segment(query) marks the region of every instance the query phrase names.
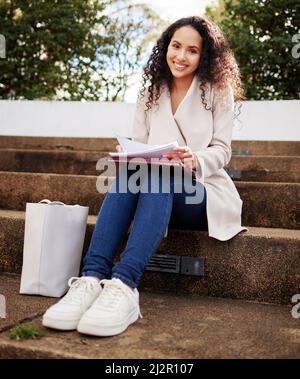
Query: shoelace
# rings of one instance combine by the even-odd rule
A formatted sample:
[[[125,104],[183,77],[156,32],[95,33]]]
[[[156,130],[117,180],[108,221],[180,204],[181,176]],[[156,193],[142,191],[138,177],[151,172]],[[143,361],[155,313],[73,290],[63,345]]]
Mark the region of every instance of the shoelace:
[[[120,294],[124,294],[128,297],[130,301],[134,301],[133,298],[133,294],[131,290],[124,285],[124,286],[121,285],[117,282],[107,279],[102,279],[99,283],[104,285],[104,287],[100,295],[98,298],[95,303],[100,305],[105,308],[110,309],[115,307],[118,303],[120,299]],[[135,303],[138,307],[139,317],[143,318],[142,313],[141,315],[139,304],[135,302]]]
[[[92,290],[94,286],[94,284],[86,278],[84,277],[73,277],[69,279],[68,284],[70,288],[66,295],[61,299],[61,303],[72,303],[77,305],[78,304],[82,305],[82,301],[85,294],[87,290]]]

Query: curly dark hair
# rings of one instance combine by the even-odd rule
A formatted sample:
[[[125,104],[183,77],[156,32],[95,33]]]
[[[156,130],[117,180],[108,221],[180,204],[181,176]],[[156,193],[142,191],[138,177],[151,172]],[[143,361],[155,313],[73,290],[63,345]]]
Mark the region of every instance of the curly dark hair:
[[[168,27],[162,34],[154,47],[146,65],[142,76],[143,80],[142,87],[139,93],[142,99],[145,95],[146,87],[148,83],[148,96],[146,104],[147,110],[151,109],[152,105],[156,105],[161,93],[161,86],[166,83],[170,91],[172,86],[172,74],[167,63],[166,57],[169,44],[176,30],[184,26],[190,26],[197,30],[203,40],[202,51],[199,64],[196,73],[200,81],[201,98],[206,110],[211,110],[208,106],[205,99],[205,85],[208,83],[220,89],[224,88],[229,84],[232,86],[234,94],[234,102],[245,100],[243,85],[241,79],[241,74],[235,58],[220,28],[206,17],[193,16],[179,19]]]

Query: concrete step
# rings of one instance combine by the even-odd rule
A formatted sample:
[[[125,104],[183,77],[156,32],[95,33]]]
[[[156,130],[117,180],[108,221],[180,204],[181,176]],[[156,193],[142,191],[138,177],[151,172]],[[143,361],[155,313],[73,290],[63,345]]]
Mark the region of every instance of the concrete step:
[[[0,151],[0,171],[28,172],[47,173],[54,173],[78,175],[97,175],[96,164],[99,159],[108,156],[108,152],[80,150],[73,151],[59,150],[41,150],[2,148]]]
[[[178,230],[170,229],[167,238],[163,240],[155,254],[164,254],[176,256],[204,257],[204,277],[184,275],[173,273],[157,272],[146,270],[139,287],[146,291],[164,291],[186,295],[203,295],[216,297],[233,298],[273,303],[289,304],[292,296],[300,291],[300,231],[296,230],[249,227],[248,232],[240,233],[229,241],[221,242],[209,237],[207,232],[203,231]],[[23,250],[25,212],[16,211],[0,210],[0,271],[21,274]],[[88,248],[97,216],[89,216],[83,252],[84,256]],[[117,261],[126,244],[126,237],[115,254]]]
[[[71,137],[41,137],[19,136],[0,136],[0,148],[43,149],[83,150],[110,151],[114,151],[117,140],[114,138],[93,138]],[[234,140],[232,143],[233,154],[242,155],[256,155],[289,156],[300,156],[300,143],[297,141],[250,141]]]
[[[248,156],[232,155],[231,161],[225,168],[231,178],[237,181],[269,182],[281,182],[300,183],[300,156]]]
[[[37,296],[19,295],[19,276],[0,274],[0,287],[7,300],[7,320],[0,320],[0,358],[84,358],[107,359],[177,359],[229,358],[300,358],[300,332],[299,319],[292,318],[290,306],[269,305],[237,300],[170,294],[156,292],[151,293],[140,290],[140,306],[143,317],[133,324],[123,333],[112,338],[99,338],[91,337],[74,332],[61,332],[44,328],[41,324],[41,317],[50,304],[58,300]],[[48,334],[38,340],[16,341],[9,339],[9,332],[16,322],[30,325],[35,324]]]
[[[59,150],[34,150],[26,149],[2,148],[0,151],[0,171],[28,172],[47,173],[54,173],[78,175],[97,175],[96,165],[98,160],[108,155],[108,152],[104,152],[80,150],[73,151]],[[230,163],[224,168],[234,180],[245,181],[274,182],[300,182],[300,156],[284,156],[280,157],[264,156],[232,156]]]
[[[118,141],[114,138],[94,138],[72,137],[43,137],[21,136],[0,136],[0,148],[36,149],[47,150],[67,150],[69,151],[80,150],[111,151],[111,149],[115,150],[115,147]]]
[[[96,176],[69,175],[33,173],[0,172],[0,208],[4,209],[19,210],[25,211],[26,206],[26,202],[37,202],[45,198],[52,200],[59,200],[69,204],[78,204],[90,207],[90,214],[98,214],[102,202],[106,191],[102,185],[98,186],[102,193],[98,192],[96,186],[97,180]],[[300,184],[296,183],[275,183],[235,182],[236,186],[244,203],[243,206],[242,221],[243,225],[280,228],[295,229],[299,229],[300,223],[299,200],[300,188]],[[100,176],[98,183],[103,183],[104,177]],[[110,183],[114,179],[109,177],[106,181]]]
[[[232,141],[232,151],[233,155],[260,155],[267,156],[265,155],[276,156],[300,156],[300,141],[267,141],[253,140],[249,141],[245,140],[245,141],[240,140],[238,141]]]

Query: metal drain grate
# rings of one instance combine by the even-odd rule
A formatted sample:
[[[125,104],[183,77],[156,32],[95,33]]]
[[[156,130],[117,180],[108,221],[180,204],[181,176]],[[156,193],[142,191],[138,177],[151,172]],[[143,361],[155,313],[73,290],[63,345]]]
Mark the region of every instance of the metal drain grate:
[[[154,254],[150,259],[147,266],[146,266],[145,270],[152,271],[161,272],[176,273],[184,275],[200,276],[204,276],[204,259],[199,257],[193,257],[181,256],[162,254]]]
[[[151,258],[146,267],[146,270],[155,271],[166,272],[175,273],[179,273],[180,271],[180,256],[169,255],[155,254],[151,256]]]

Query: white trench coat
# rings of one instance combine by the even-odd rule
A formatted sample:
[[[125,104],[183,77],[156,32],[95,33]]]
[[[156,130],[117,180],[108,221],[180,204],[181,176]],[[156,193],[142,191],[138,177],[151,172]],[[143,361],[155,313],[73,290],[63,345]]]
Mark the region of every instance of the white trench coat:
[[[145,104],[147,96],[137,101],[132,133],[133,140],[149,144],[164,144],[177,140],[180,146],[188,145],[197,158],[196,180],[203,184],[207,192],[207,209],[208,235],[221,241],[230,239],[240,232],[249,230],[241,225],[242,201],[232,180],[223,167],[227,165],[231,158],[231,143],[233,127],[234,105],[234,99],[232,87],[228,87],[221,91],[208,84],[205,88],[205,97],[207,105],[213,109],[207,111],[201,100],[201,91],[199,87],[200,83],[196,75],[195,75],[190,87],[173,116],[170,95],[168,88],[164,86],[157,106],[152,106],[151,110],[145,113]],[[185,139],[186,143],[180,132],[179,127]]]

